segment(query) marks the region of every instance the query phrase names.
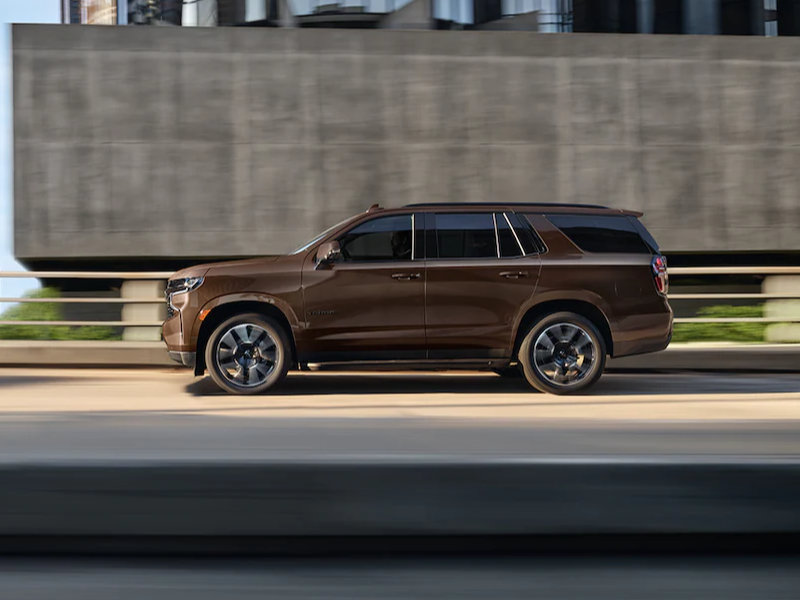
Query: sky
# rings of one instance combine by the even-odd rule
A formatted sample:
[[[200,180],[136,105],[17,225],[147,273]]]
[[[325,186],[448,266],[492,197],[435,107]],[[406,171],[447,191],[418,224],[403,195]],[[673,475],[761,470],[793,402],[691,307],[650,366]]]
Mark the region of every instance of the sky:
[[[12,90],[11,67],[11,30],[10,23],[60,23],[60,0],[0,0],[0,271],[9,271],[24,270],[13,258],[13,199]],[[17,297],[24,291],[36,286],[36,280],[0,279],[0,297]],[[1,310],[6,305],[0,305]]]

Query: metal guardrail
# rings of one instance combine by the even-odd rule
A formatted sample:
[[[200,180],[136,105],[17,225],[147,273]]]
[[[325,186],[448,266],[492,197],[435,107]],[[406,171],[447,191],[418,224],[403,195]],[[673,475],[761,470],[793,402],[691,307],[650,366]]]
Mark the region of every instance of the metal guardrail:
[[[674,267],[669,269],[670,276],[709,275],[735,276],[742,275],[800,275],[800,266],[794,267]],[[765,293],[681,293],[669,294],[670,301],[706,299],[723,300],[754,299],[770,300],[775,299],[800,299],[800,293]],[[674,323],[793,323],[800,322],[800,318],[780,317],[679,317],[674,319]]]
[[[94,279],[132,281],[165,281],[171,276],[173,272],[83,271],[33,271],[29,272],[15,271],[0,271],[0,278],[31,279]],[[165,296],[151,298],[133,297],[128,298],[122,297],[107,298],[103,297],[60,297],[50,298],[0,297],[0,303],[53,303],[76,304],[161,304],[165,303]],[[0,320],[0,325],[51,326],[70,326],[143,327],[158,327],[162,326],[162,321],[64,321],[42,320],[35,321],[7,320]]]
[[[93,279],[130,280],[167,280],[172,272],[147,272],[107,271],[102,272],[84,271],[41,271],[33,272],[11,271],[0,271],[0,278],[37,279]],[[790,267],[675,267],[668,269],[671,276],[701,275],[800,275],[800,266]],[[102,297],[28,298],[0,297],[0,303],[64,303],[123,304],[160,304],[165,301],[164,297],[153,298],[125,297],[106,298]],[[677,293],[668,295],[670,300],[707,299],[721,300],[756,299],[770,300],[775,299],[800,299],[800,292],[796,293]],[[125,327],[160,327],[162,322],[150,321],[0,321],[0,325],[98,326]],[[675,323],[799,323],[800,318],[774,317],[684,317],[674,319]]]

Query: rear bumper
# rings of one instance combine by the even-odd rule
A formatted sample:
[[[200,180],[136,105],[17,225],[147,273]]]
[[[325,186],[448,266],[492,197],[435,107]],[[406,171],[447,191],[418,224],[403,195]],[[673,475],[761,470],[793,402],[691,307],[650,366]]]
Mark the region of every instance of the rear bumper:
[[[186,367],[193,368],[196,362],[196,352],[189,352],[175,351],[169,350],[168,353],[170,358],[174,361]]]
[[[673,331],[673,313],[669,305],[665,303],[667,310],[664,312],[645,315],[638,315],[628,320],[629,327],[623,331],[618,330],[614,332],[614,348],[613,357],[618,357],[662,351],[669,345]]]

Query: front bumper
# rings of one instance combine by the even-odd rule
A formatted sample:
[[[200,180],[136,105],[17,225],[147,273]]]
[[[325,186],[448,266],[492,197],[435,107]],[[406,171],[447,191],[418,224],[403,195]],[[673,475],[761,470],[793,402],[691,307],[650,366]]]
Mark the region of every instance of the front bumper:
[[[191,352],[173,351],[169,350],[168,353],[171,359],[176,362],[190,368],[194,368],[196,361],[196,352]]]

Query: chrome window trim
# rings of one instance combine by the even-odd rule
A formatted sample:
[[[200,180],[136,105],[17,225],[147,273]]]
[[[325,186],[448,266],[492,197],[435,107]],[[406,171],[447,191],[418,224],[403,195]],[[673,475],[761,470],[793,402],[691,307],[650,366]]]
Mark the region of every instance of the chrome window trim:
[[[411,213],[411,226],[412,238],[411,243],[412,241],[411,256],[411,261],[414,261],[416,258],[415,254],[416,244],[416,234],[415,217],[415,213]]]
[[[496,213],[493,212],[492,215],[494,229],[496,246],[496,256],[498,259],[501,258],[498,229],[497,224]]]
[[[517,234],[506,213],[504,211],[503,216],[511,231],[517,243],[518,247],[520,251],[520,256],[525,256],[527,255],[524,250],[519,239]]]

